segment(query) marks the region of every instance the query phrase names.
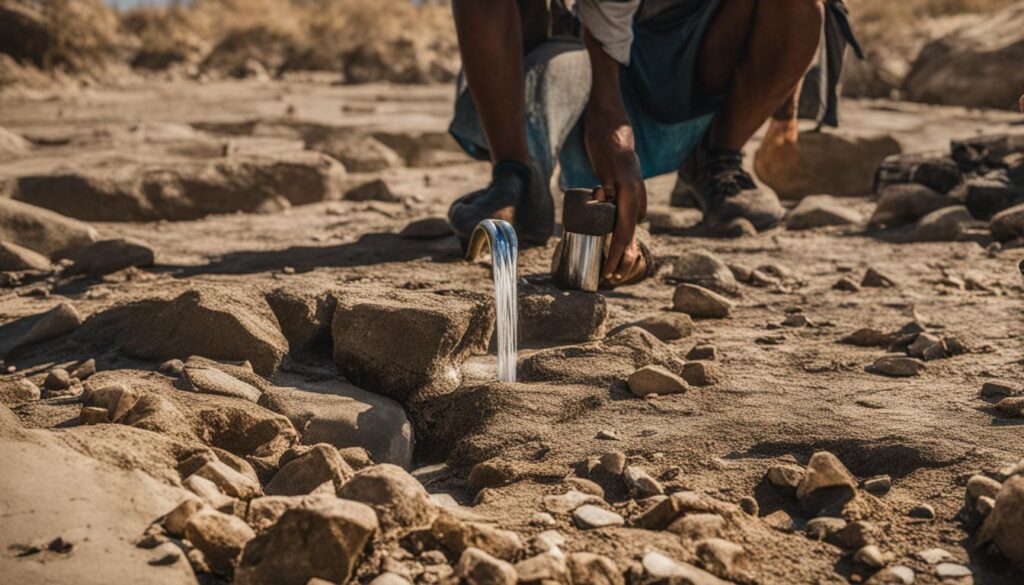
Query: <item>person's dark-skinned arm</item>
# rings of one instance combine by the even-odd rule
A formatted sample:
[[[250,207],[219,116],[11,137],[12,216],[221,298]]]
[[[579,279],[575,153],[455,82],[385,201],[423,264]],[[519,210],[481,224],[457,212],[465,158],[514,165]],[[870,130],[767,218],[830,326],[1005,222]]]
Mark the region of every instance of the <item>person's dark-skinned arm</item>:
[[[633,131],[622,100],[619,83],[620,64],[605,52],[600,43],[584,30],[584,36],[592,71],[592,88],[585,116],[585,143],[590,161],[601,186],[596,192],[597,199],[615,201],[617,212],[616,224],[603,272],[604,277],[610,284],[615,285],[627,280],[644,267],[640,266],[640,253],[634,238],[637,224],[645,217],[647,204],[646,192],[635,147]]]

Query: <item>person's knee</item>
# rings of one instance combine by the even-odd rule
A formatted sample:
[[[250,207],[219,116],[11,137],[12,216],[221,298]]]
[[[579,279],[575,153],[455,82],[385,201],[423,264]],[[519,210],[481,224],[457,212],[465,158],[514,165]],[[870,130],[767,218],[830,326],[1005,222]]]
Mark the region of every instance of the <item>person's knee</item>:
[[[783,2],[771,2],[771,10],[782,10],[787,14],[787,18],[794,28],[807,32],[814,31],[815,35],[820,35],[820,28],[823,24],[825,12],[825,0],[787,0]]]

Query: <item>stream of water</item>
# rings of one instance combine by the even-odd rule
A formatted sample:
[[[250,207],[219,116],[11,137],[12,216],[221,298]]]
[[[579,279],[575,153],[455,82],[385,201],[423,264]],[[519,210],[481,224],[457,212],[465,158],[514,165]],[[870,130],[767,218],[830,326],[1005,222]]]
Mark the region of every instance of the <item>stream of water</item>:
[[[496,313],[495,334],[497,341],[498,380],[502,382],[516,382],[517,342],[518,334],[517,281],[516,270],[518,251],[518,241],[513,227],[507,222],[500,220],[485,220],[480,223],[474,236],[474,240],[486,234],[491,250]],[[470,243],[470,255],[475,254],[480,247]]]

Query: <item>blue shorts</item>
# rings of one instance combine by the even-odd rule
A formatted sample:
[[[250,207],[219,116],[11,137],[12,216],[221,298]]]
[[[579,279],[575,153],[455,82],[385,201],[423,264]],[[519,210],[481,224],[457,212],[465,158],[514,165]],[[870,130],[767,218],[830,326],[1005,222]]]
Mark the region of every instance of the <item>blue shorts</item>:
[[[642,173],[645,178],[676,171],[703,137],[721,100],[721,96],[709,96],[700,89],[696,76],[697,53],[706,30],[719,5],[719,0],[687,0],[649,20],[635,25],[630,65],[622,68],[620,79],[625,108],[632,124]],[[550,177],[557,161],[560,165],[560,187],[593,187],[599,183],[590,165],[583,139],[583,116],[589,96],[591,82],[590,61],[582,42],[572,38],[554,38],[540,44],[525,56],[525,74],[527,137],[532,156]],[[460,75],[454,116],[449,131],[470,155],[483,160],[489,159],[486,138],[467,87]]]

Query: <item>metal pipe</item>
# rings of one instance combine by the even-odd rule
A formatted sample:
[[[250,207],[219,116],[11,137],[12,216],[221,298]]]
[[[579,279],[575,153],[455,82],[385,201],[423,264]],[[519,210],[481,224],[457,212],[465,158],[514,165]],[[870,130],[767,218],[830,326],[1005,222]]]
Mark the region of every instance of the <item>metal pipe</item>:
[[[518,241],[514,228],[509,222],[502,220],[487,219],[480,222],[476,227],[471,235],[465,258],[473,263],[480,259],[487,251],[491,252],[493,262],[494,258],[500,254],[507,254],[518,250]]]

